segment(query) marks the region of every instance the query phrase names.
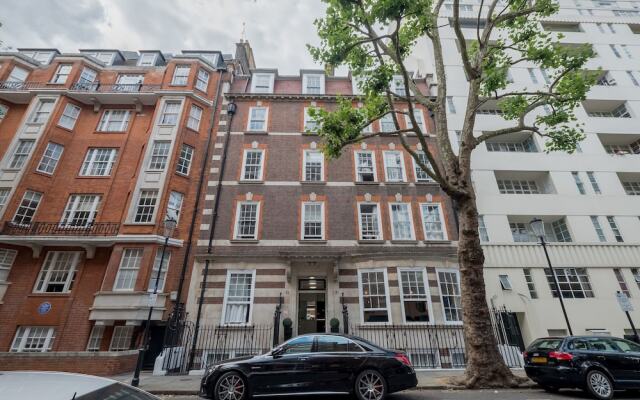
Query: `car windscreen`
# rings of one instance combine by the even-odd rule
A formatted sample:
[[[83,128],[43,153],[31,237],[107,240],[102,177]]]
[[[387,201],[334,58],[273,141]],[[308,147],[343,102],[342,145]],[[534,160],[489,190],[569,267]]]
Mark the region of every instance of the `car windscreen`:
[[[539,339],[535,341],[529,346],[528,351],[537,351],[535,350],[541,351],[558,350],[560,347],[564,339],[560,338],[547,338],[543,339]]]
[[[110,385],[80,396],[76,396],[73,400],[158,400],[158,398],[152,395],[148,394],[129,386],[119,383],[115,383]]]

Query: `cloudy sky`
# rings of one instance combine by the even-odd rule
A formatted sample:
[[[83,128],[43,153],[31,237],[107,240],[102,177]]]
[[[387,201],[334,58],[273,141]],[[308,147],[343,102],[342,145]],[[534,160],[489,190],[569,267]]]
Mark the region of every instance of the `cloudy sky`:
[[[281,73],[295,74],[299,69],[317,67],[306,50],[306,43],[317,44],[318,40],[313,23],[314,19],[323,16],[324,5],[318,0],[69,0],[15,0],[6,3],[0,16],[0,38],[4,46],[19,47],[52,47],[64,52],[74,52],[81,48],[115,48],[123,50],[157,49],[175,53],[183,49],[209,49],[220,50],[225,53],[233,53],[235,44],[241,36],[244,21],[246,25],[246,37],[252,45],[258,66],[279,68]]]

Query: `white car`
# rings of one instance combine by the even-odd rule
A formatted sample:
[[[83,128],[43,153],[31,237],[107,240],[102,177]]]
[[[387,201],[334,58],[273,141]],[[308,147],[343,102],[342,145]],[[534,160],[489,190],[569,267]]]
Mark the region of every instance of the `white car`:
[[[58,372],[22,371],[3,372],[0,375],[0,399],[7,400],[114,400],[159,400],[159,398],[144,391],[111,379],[88,375]]]

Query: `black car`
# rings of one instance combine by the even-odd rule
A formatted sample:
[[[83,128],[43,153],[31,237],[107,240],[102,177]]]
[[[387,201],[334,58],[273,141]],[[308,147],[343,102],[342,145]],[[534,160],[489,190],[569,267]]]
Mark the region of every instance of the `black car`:
[[[353,336],[333,334],[313,334],[296,337],[277,347],[267,354],[231,360],[208,367],[201,383],[200,396],[220,400],[243,400],[253,396],[268,396],[298,394],[355,394],[359,400],[380,400],[390,393],[417,386],[416,374],[408,358],[404,353],[383,349],[363,339]]]
[[[554,337],[542,338],[535,341],[527,348],[523,355],[525,360],[525,369],[527,376],[548,391],[556,391],[561,388],[580,388],[586,390],[597,399],[607,400],[613,398],[614,390],[640,389],[640,345],[634,342],[614,337],[602,336],[570,336],[568,337]]]

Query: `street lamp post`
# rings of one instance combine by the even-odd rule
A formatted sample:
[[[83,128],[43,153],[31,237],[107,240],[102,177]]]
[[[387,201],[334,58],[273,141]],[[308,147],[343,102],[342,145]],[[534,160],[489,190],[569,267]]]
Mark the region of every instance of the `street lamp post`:
[[[557,292],[561,307],[568,329],[570,335],[573,335],[572,329],[570,324],[564,303],[562,293],[560,289],[555,271],[552,266],[550,258],[546,247],[545,234],[544,224],[542,220],[538,218],[534,218],[534,219],[530,221],[530,226],[535,235],[540,239],[540,244],[542,245],[546,258],[553,280]]]
[[[178,222],[174,219],[170,217],[165,220],[163,225],[164,229],[164,236],[165,238],[163,246],[159,265],[152,294],[149,295],[149,310],[143,335],[142,346],[138,351],[138,357],[131,385],[135,387],[139,386],[139,378],[144,358],[145,352],[147,351],[148,347],[150,323],[153,310],[157,297],[158,287],[162,271],[167,246],[169,240]]]

